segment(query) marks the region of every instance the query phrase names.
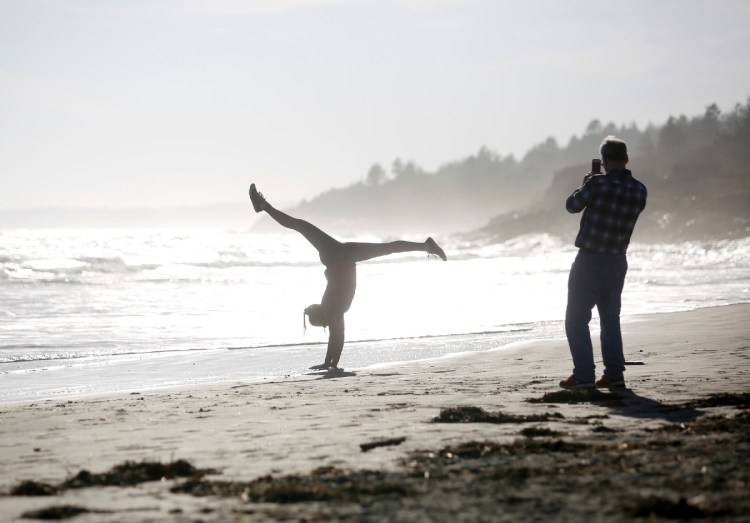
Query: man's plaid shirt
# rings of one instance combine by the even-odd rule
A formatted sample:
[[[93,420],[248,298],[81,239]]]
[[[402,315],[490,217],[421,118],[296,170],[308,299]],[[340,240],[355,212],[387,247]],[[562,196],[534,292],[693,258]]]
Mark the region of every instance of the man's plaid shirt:
[[[622,254],[626,253],[637,218],[646,205],[647,193],[645,185],[633,177],[631,171],[624,169],[610,169],[606,174],[590,176],[566,201],[567,212],[574,213],[584,211],[581,219],[579,232],[575,242],[576,246],[585,251],[606,254]]]

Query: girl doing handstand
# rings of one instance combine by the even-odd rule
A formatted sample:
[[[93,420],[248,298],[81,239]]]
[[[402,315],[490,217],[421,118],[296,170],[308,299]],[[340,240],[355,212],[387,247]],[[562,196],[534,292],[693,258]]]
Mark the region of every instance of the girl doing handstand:
[[[396,253],[420,251],[435,255],[446,261],[446,254],[430,236],[422,243],[402,240],[382,243],[339,242],[309,222],[288,215],[272,206],[256,189],[255,184],[251,184],[249,194],[255,212],[264,211],[282,226],[296,231],[303,235],[317,250],[321,261],[326,268],[325,273],[327,284],[320,304],[313,304],[303,310],[313,326],[329,327],[329,340],[324,363],[310,368],[315,370],[336,369],[343,349],[345,338],[344,315],[350,308],[356,289],[356,262]]]

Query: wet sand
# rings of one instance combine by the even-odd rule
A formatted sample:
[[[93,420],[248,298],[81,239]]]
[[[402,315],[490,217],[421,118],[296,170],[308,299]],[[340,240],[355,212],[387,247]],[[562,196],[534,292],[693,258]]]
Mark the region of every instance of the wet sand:
[[[237,384],[0,404],[0,521],[23,521],[21,515],[41,517],[44,508],[59,516],[74,514],[72,521],[274,521],[278,520],[439,521],[563,520],[703,517],[714,520],[748,521],[750,510],[750,304],[640,317],[623,325],[627,359],[644,363],[628,366],[626,391],[576,394],[560,391],[556,383],[570,374],[570,358],[565,340],[542,340],[485,352],[373,369],[348,369],[340,375],[312,371],[305,376],[257,384]]]

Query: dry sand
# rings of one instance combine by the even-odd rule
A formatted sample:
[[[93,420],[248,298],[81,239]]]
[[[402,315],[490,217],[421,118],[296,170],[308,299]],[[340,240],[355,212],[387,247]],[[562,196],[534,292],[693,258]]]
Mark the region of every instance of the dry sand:
[[[51,507],[58,516],[86,509],[70,521],[248,521],[303,520],[416,521],[528,521],[694,517],[750,522],[750,304],[636,318],[623,325],[627,358],[645,363],[627,367],[628,389],[615,395],[562,395],[556,383],[570,374],[570,358],[565,340],[537,341],[486,352],[373,369],[349,370],[339,377],[313,372],[302,377],[258,384],[223,384],[198,388],[0,404],[0,521],[22,521],[21,515]],[[183,464],[185,478],[171,478],[181,468],[151,469],[147,476],[161,481],[138,482],[133,470],[102,474],[126,462],[170,462],[184,460],[208,473],[199,473]],[[10,495],[18,487],[28,493],[48,487],[56,493],[44,496]],[[133,486],[116,486],[131,477]]]

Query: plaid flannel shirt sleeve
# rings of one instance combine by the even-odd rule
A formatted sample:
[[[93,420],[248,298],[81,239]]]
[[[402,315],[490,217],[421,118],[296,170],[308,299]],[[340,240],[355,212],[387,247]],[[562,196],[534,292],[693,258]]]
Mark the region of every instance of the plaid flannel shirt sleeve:
[[[566,208],[569,213],[578,213],[584,210],[588,204],[591,193],[591,181],[593,176],[586,178],[583,184],[570,195],[566,201]]]

